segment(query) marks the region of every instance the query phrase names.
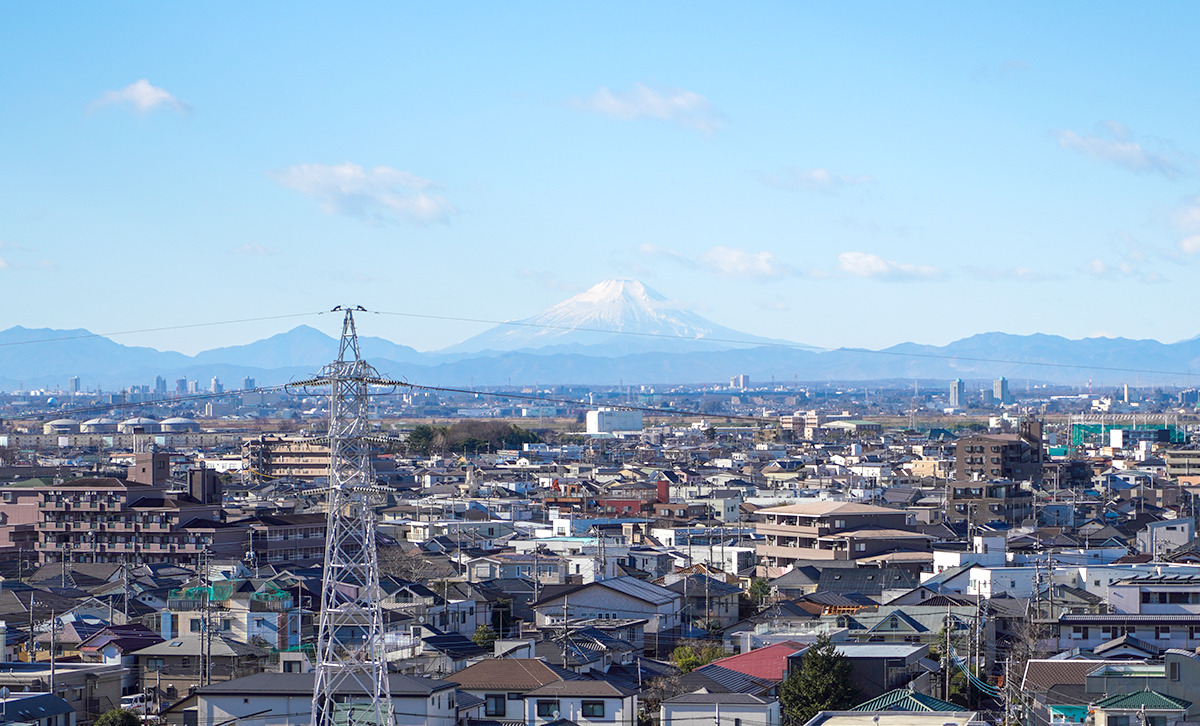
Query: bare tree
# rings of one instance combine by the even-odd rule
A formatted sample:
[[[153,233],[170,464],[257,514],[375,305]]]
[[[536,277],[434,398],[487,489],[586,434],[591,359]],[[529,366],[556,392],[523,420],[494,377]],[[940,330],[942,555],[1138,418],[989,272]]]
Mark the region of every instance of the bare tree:
[[[439,572],[439,566],[419,548],[415,547],[407,548],[400,546],[380,547],[378,554],[379,567],[381,574],[413,582],[426,582]]]

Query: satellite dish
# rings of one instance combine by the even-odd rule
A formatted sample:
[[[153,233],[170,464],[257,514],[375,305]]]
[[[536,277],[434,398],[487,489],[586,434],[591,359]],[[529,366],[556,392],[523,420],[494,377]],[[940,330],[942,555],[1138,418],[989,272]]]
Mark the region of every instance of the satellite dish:
[[[560,711],[556,709],[552,712],[552,718],[556,720],[558,719],[560,715]]]

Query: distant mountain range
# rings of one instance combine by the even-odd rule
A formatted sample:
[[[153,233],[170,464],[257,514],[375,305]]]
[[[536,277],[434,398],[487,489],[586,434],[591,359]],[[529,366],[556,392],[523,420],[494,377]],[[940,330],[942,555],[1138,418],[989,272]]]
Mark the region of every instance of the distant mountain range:
[[[1007,378],[1062,383],[1170,383],[1190,385],[1190,370],[1200,371],[1200,337],[1171,344],[1150,340],[1095,338],[1072,340],[1057,336],[985,333],[940,346],[906,343],[877,351],[844,349],[825,351],[739,333],[672,304],[666,297],[634,281],[608,280],[535,316],[496,327],[441,351],[425,353],[376,337],[360,338],[363,355],[384,374],[427,385],[586,384],[646,383],[651,384],[722,382],[737,374],[748,374],[752,381],[824,381]],[[336,356],[338,341],[314,328],[303,326],[253,343],[204,351],[194,356],[123,345],[81,329],[65,330],[13,328],[0,332],[0,389],[63,387],[71,376],[80,376],[85,387],[112,389],[151,382],[160,374],[172,384],[180,377],[206,382],[216,375],[231,389],[248,375],[261,385],[279,384],[311,374]]]

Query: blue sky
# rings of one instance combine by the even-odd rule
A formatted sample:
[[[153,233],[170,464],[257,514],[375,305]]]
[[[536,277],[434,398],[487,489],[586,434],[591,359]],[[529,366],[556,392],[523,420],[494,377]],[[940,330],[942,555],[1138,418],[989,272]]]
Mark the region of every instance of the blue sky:
[[[819,345],[880,347],[908,340],[938,344],[985,331],[1179,340],[1200,333],[1188,309],[1200,251],[1200,83],[1194,71],[1195,4],[1011,3],[389,3],[325,4],[9,3],[0,8],[0,95],[5,126],[0,138],[0,326],[75,328],[104,332],[319,310],[350,302],[381,311],[489,319],[524,318],[605,278],[635,278],[724,325],[758,335]],[[305,321],[335,332],[336,316],[123,336],[122,342],[190,352],[253,340]],[[363,321],[361,331],[426,350],[451,345],[485,328],[480,325],[379,315]]]

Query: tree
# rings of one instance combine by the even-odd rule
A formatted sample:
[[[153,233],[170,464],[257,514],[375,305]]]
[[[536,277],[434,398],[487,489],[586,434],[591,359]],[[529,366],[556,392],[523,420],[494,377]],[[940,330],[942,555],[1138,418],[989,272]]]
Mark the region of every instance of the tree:
[[[418,547],[406,548],[402,546],[388,546],[379,548],[377,557],[379,569],[382,574],[411,582],[424,582],[432,578],[439,570],[438,564],[432,560]]]
[[[486,624],[480,624],[477,628],[471,639],[477,645],[484,647],[491,647],[498,638],[496,631]]]
[[[762,608],[768,601],[772,593],[772,587],[769,580],[765,578],[754,578],[749,589],[749,595],[757,609]]]
[[[139,715],[132,711],[118,708],[110,710],[98,717],[94,723],[94,726],[140,726],[142,721]]]
[[[800,666],[789,674],[780,687],[780,702],[785,719],[794,726],[804,724],[821,711],[847,709],[855,704],[857,690],[850,685],[851,667],[849,661],[837,652],[836,648],[827,636],[822,635],[805,652],[801,659]]]
[[[638,700],[639,707],[638,722],[639,726],[651,726],[657,722],[660,706],[663,701],[682,694],[689,690],[682,684],[678,675],[672,676],[663,676],[648,680],[641,690]]]
[[[672,651],[671,660],[679,669],[681,673],[688,673],[695,669],[708,664],[727,655],[721,646],[712,644],[686,644],[678,646]]]

